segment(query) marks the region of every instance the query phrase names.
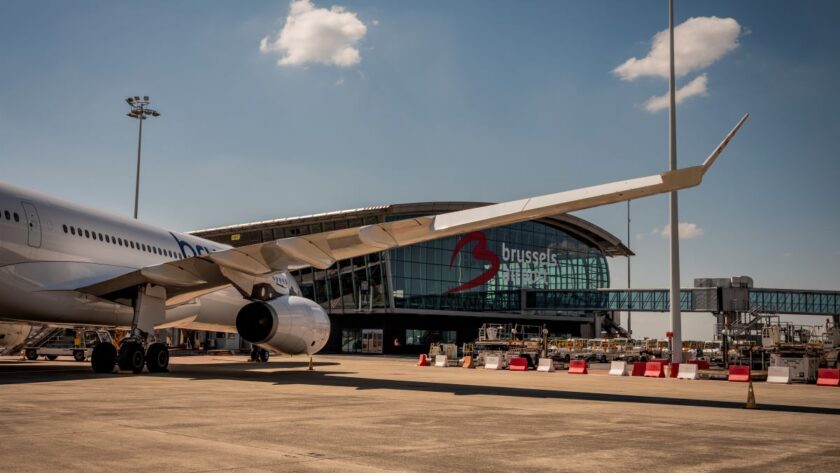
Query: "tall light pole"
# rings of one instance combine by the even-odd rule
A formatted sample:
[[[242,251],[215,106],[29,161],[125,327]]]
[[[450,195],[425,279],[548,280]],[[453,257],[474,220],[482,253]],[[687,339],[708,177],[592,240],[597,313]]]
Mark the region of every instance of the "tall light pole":
[[[672,336],[671,358],[673,363],[680,363],[682,359],[681,317],[680,296],[679,232],[678,204],[678,196],[676,191],[671,191],[670,196],[670,325]],[[675,82],[674,45],[674,0],[669,0],[670,75],[669,82],[670,115],[669,119],[670,143],[670,170],[677,170],[677,164]]]
[[[130,105],[131,109],[127,116],[133,118],[138,119],[139,124],[139,128],[137,152],[137,157],[136,180],[133,218],[137,219],[138,215],[139,193],[142,137],[143,121],[148,117],[159,117],[160,113],[152,109],[148,108],[149,102],[149,96],[135,96],[126,98],[126,102]]]
[[[631,313],[632,306],[631,301],[632,299],[630,291],[631,285],[631,264],[630,255],[628,251],[627,260],[627,286],[628,290],[627,294],[628,298],[627,325],[628,337],[632,339],[632,311]],[[630,250],[631,244],[631,225],[630,227],[631,219],[630,208],[631,202],[629,199],[627,202],[627,249]]]

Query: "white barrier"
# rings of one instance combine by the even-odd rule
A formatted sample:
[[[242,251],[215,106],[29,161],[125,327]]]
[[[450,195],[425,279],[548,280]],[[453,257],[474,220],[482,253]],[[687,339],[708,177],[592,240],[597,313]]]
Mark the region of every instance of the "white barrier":
[[[684,379],[695,380],[699,379],[698,364],[682,364],[682,363],[678,365],[677,379]]]
[[[435,358],[435,362],[434,366],[437,367],[447,367],[447,357],[444,355],[436,355]]]
[[[609,375],[614,376],[627,376],[627,366],[626,362],[622,361],[612,361],[610,366]]]
[[[484,360],[485,360],[484,368],[494,370],[502,370],[502,365],[501,358],[498,356],[486,356]]]
[[[791,384],[791,370],[789,366],[778,367],[776,366],[768,367],[767,383],[774,383]]]
[[[540,358],[539,363],[537,369],[538,372],[555,372],[554,361],[550,358]]]

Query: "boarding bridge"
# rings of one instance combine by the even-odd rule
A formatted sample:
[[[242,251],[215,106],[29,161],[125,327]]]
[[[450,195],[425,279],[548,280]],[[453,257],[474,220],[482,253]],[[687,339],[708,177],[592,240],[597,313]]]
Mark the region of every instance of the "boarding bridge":
[[[825,316],[840,316],[840,291],[773,289],[745,287],[696,287],[680,290],[680,304],[682,312],[752,312]],[[629,311],[642,312],[670,312],[670,291],[666,289],[630,289],[548,290],[524,289],[523,294],[523,311],[590,312]]]

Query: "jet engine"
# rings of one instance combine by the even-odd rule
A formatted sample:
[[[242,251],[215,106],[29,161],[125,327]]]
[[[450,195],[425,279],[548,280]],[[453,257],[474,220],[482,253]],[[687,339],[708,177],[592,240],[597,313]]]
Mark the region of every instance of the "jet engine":
[[[271,300],[251,302],[240,309],[236,319],[236,327],[239,334],[247,341],[258,345],[267,350],[288,354],[313,354],[321,350],[327,342],[330,331],[330,321],[325,311],[314,301],[298,296],[282,296]]]
[[[23,343],[30,334],[32,329],[28,324],[0,323],[0,354],[2,354],[8,349],[16,347]]]

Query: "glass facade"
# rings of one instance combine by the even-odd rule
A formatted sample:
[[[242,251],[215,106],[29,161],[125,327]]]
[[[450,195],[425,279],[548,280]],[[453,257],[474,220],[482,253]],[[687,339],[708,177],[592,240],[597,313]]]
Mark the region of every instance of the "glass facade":
[[[390,307],[392,294],[394,308],[448,311],[499,312],[519,312],[523,307],[522,290],[593,289],[609,287],[609,272],[605,256],[599,248],[562,230],[543,223],[531,221],[432,241],[338,262],[327,270],[307,269],[293,273],[305,297],[311,298],[332,312],[349,312]]]
[[[521,289],[589,289],[609,287],[609,272],[605,257],[600,249],[557,228],[538,222],[526,222],[432,241],[389,251],[395,307],[434,310],[517,312],[522,309]]]

